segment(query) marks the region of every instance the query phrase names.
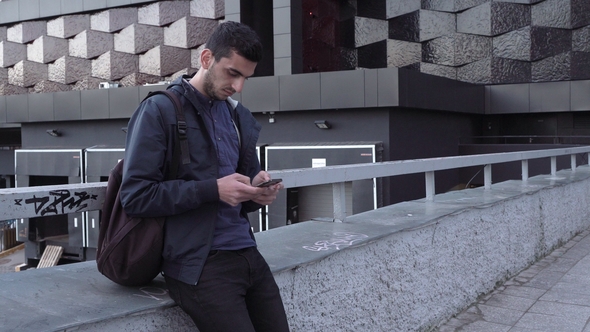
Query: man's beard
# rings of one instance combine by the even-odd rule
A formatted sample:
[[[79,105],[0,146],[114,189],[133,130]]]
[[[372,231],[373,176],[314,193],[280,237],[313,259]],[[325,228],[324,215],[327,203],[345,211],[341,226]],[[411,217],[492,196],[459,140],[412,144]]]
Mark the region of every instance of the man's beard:
[[[224,100],[225,98],[223,99],[219,98],[219,96],[215,93],[215,89],[214,84],[215,76],[212,72],[213,67],[211,67],[205,74],[204,83],[203,85],[204,91],[210,98],[218,100]]]

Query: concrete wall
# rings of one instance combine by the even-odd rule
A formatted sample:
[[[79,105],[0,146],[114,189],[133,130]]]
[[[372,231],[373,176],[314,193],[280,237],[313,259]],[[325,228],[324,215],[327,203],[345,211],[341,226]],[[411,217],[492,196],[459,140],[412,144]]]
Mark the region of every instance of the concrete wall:
[[[504,281],[526,268],[590,226],[590,168],[583,166],[572,172],[568,170],[558,172],[554,177],[543,175],[531,178],[527,182],[511,181],[495,184],[487,192],[479,188],[437,195],[434,202],[418,201],[406,202],[349,217],[344,223],[308,222],[256,234],[260,249],[272,268],[281,291],[292,331],[427,331],[466,307]],[[182,312],[168,304],[157,309],[80,326],[78,331],[131,330],[155,331],[165,329],[189,332],[191,323]]]

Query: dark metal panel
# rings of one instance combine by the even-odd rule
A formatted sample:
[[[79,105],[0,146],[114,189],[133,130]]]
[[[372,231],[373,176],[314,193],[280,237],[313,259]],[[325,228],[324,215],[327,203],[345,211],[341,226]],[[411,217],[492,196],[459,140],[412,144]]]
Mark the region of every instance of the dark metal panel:
[[[6,96],[7,122],[29,122],[28,107],[28,99],[27,94],[22,94],[20,95],[14,95]]]
[[[3,1],[1,2],[0,3],[0,24],[8,23],[13,22],[18,22],[19,18],[18,11],[19,6],[19,2],[17,1]]]
[[[365,96],[365,107],[374,107],[378,106],[378,71],[373,69],[364,70]]]
[[[81,91],[81,119],[104,119],[109,117],[109,106],[108,89],[100,89],[96,90],[85,90]]]
[[[28,20],[35,19],[39,18],[40,14],[40,0],[19,0],[19,19],[22,21]]]
[[[456,82],[456,89],[454,93],[454,100],[453,111],[463,112],[467,113],[484,114],[485,112],[485,86],[472,84],[461,82]]]
[[[280,111],[293,110],[302,110],[321,109],[320,73],[311,73],[309,74],[303,74],[283,76],[279,76],[280,90]]]
[[[378,99],[378,106],[400,106],[400,83],[399,70],[396,68],[385,68],[383,69],[377,69],[378,77],[378,85],[377,89]]]
[[[584,81],[571,81],[571,111],[590,111],[590,80],[586,80]]]
[[[530,103],[529,92],[530,84],[512,84],[510,85],[495,85],[490,87],[490,114],[515,113],[528,113],[530,109]]]
[[[80,91],[68,91],[66,92],[58,92],[54,93],[53,101],[54,109],[54,116],[56,121],[63,120],[81,120],[81,95]]]
[[[14,154],[14,150],[0,150],[0,175],[13,175],[15,170],[14,160],[15,160]]]
[[[123,87],[125,88],[108,89],[109,102],[110,118],[129,118],[133,113],[136,109],[139,104],[139,91],[138,87]]]
[[[320,73],[321,103],[322,109],[353,108],[358,107],[364,107],[364,76],[362,71],[343,71],[339,72],[324,72]]]
[[[77,177],[81,176],[81,151],[70,150],[66,151],[54,150],[40,151],[42,150],[15,150],[16,162],[16,167],[15,174],[20,175],[58,176],[62,176]]]
[[[530,112],[545,112],[568,111],[571,109],[570,104],[570,82],[548,82],[546,83],[536,83],[530,84]]]
[[[7,113],[6,100],[6,96],[0,96],[0,123],[6,123],[7,121]]]
[[[279,109],[279,76],[268,76],[266,77],[259,77],[254,80],[249,80],[241,93],[242,103],[253,112],[276,111]]]
[[[64,14],[68,14],[80,12],[84,10],[83,7],[83,1],[77,0],[61,0],[61,13]]]
[[[28,94],[29,121],[54,121],[53,104],[53,93],[44,93],[42,94]]]
[[[453,110],[454,102],[454,91],[456,91],[457,81],[452,80],[436,76],[423,74],[412,70],[404,70],[400,72],[400,91],[404,91],[400,95],[400,106],[415,108],[445,110]]]
[[[85,176],[90,177],[107,177],[112,169],[117,164],[119,160],[124,158],[124,149],[98,149],[96,150],[88,149],[86,155],[85,164]]]
[[[98,10],[103,9],[107,7],[107,0],[84,0],[83,3],[83,7],[85,11],[90,10]]]
[[[45,17],[53,16],[57,16],[61,14],[61,0],[43,0],[41,1],[40,2],[40,14],[41,14]]]

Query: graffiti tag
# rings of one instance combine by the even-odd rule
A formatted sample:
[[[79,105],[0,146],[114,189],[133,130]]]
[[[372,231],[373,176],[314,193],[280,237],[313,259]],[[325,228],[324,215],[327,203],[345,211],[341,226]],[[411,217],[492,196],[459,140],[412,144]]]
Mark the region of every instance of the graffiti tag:
[[[33,197],[24,200],[25,204],[34,204],[35,214],[42,216],[49,214],[63,214],[71,212],[79,212],[88,206],[87,200],[97,200],[97,195],[91,195],[84,191],[80,192],[76,192],[72,195],[69,190],[57,190],[55,191],[50,191],[49,196],[39,197],[33,195]],[[15,205],[21,205],[22,200],[15,200]]]
[[[321,240],[316,242],[311,246],[303,246],[304,249],[317,252],[322,251],[331,250],[329,249],[339,250],[343,247],[351,246],[351,245],[368,237],[368,235],[363,234],[359,233],[345,232],[334,232],[332,238],[325,240]]]

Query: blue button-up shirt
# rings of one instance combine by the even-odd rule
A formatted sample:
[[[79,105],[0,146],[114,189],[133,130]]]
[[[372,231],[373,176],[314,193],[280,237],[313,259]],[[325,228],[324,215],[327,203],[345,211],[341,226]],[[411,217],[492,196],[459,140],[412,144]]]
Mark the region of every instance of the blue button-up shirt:
[[[237,132],[233,122],[231,114],[226,101],[213,100],[206,97],[193,87],[199,101],[204,107],[204,111],[201,115],[204,121],[207,130],[216,148],[219,165],[218,179],[219,178],[235,173],[238,165],[240,144]],[[250,226],[249,221],[240,215],[241,208],[241,204],[235,207],[223,202],[220,202],[219,208],[211,250],[236,250],[254,246],[256,245],[249,232]]]

